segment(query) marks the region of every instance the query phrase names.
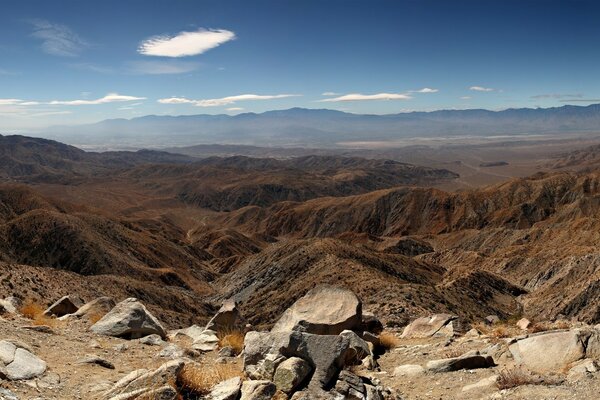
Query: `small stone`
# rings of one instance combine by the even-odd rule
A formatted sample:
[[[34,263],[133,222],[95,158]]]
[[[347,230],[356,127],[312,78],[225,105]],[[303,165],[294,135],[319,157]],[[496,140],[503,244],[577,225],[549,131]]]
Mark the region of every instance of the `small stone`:
[[[108,369],[115,369],[115,366],[109,361],[98,356],[94,355],[87,355],[87,356],[81,359],[77,360],[78,365],[79,364],[95,364]]]
[[[417,376],[425,373],[425,369],[422,366],[413,364],[405,364],[407,365],[402,365],[395,368],[394,371],[393,375],[396,376]]]
[[[291,357],[280,363],[275,372],[273,378],[273,382],[278,389],[286,393],[291,393],[303,382],[310,372],[311,370],[310,364],[306,361],[298,357]]]
[[[165,344],[165,342],[159,335],[155,334],[152,334],[139,339],[140,343],[147,345],[154,346],[159,346]]]
[[[530,326],[531,325],[531,321],[526,318],[521,318],[516,324],[516,326],[522,330],[527,330]]]

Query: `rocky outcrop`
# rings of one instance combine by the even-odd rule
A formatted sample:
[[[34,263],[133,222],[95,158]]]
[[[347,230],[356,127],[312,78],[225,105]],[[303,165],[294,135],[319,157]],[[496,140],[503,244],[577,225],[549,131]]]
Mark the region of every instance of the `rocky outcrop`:
[[[174,390],[170,385],[172,382],[176,382],[179,375],[185,364],[184,360],[179,359],[168,362],[162,365],[154,371],[150,371],[143,369],[133,371],[122,378],[109,390],[105,393],[105,397],[112,400],[129,399],[141,399],[145,398],[152,399],[176,399],[177,393],[172,397],[169,397]],[[172,391],[165,391],[165,387],[170,387]],[[159,393],[162,393],[160,397],[152,397]],[[154,390],[161,390],[158,393]]]
[[[242,381],[240,377],[235,377],[230,379],[223,381],[218,384],[213,388],[208,396],[207,400],[236,400],[239,396],[242,384]]]
[[[273,383],[267,380],[252,380],[248,381],[243,381],[241,389],[241,396],[240,400],[272,400],[275,393],[277,389]]]
[[[218,311],[208,323],[205,328],[206,330],[210,330],[218,332],[222,332],[243,331],[245,327],[246,322],[239,310],[237,303],[232,299],[224,301],[221,307]]]
[[[430,317],[422,317],[415,320],[407,326],[405,328],[401,336],[403,338],[424,338],[433,336],[437,334],[444,334],[444,328],[448,326],[453,321],[457,320],[458,317],[450,314],[436,314]]]
[[[133,339],[153,334],[157,334],[162,338],[166,338],[166,333],[160,322],[148,311],[144,305],[134,298],[128,298],[117,305],[90,328],[94,332],[98,334]]]
[[[272,332],[280,332],[297,331],[321,335],[336,335],[345,330],[359,330],[362,322],[362,303],[352,291],[338,287],[328,286],[321,286],[311,290],[287,309],[272,329]]]

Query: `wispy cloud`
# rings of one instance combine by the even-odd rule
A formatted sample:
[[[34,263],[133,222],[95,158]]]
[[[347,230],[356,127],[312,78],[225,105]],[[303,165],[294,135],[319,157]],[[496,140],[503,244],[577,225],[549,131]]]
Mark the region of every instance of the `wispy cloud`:
[[[348,94],[337,97],[320,100],[317,101],[322,102],[337,102],[358,101],[381,100],[408,100],[413,98],[409,94],[392,93],[380,93],[367,95],[363,94],[355,93],[351,93],[353,94]]]
[[[413,93],[436,93],[440,90],[426,87],[419,90],[415,90],[409,92]]]
[[[129,72],[136,74],[147,74],[151,75],[174,74],[189,73],[199,68],[200,64],[193,62],[187,62],[175,60],[169,60],[167,61],[137,61],[128,63],[127,65]]]
[[[162,35],[152,37],[141,42],[138,48],[138,53],[149,56],[176,57],[181,57],[198,55],[229,41],[235,39],[235,33],[227,30],[221,29],[214,30],[210,29],[199,29],[198,31],[192,32],[181,32],[174,36]]]
[[[191,104],[200,107],[207,107],[224,106],[234,104],[239,101],[244,101],[267,100],[277,99],[300,96],[301,95],[289,94],[266,95],[248,94],[241,94],[243,95],[230,96],[221,98],[211,99],[194,100],[181,97],[175,97],[159,99],[158,102],[162,104]]]
[[[485,92],[491,92],[495,90],[496,89],[490,88],[479,86],[472,86],[468,89],[472,91]]]
[[[40,19],[29,20],[32,25],[34,30],[31,36],[42,41],[41,49],[45,52],[52,55],[67,57],[74,57],[80,54],[82,50],[88,46],[87,42],[65,25],[53,23]]]
[[[236,111],[242,111],[245,109],[241,107],[230,107],[232,108],[227,108],[227,111],[235,112]]]
[[[323,91],[322,96],[336,96],[340,95],[340,93],[332,92],[324,92]]]
[[[582,98],[584,94],[577,93],[579,94],[564,94],[552,93],[550,94],[543,94],[531,96],[532,99],[561,99],[578,98]]]
[[[600,99],[572,99],[568,100],[560,100],[560,102],[565,103],[577,102],[592,103],[600,103]]]
[[[128,102],[132,101],[145,100],[145,97],[140,97],[121,95],[117,93],[111,93],[101,98],[90,100],[86,99],[70,100],[66,101],[62,100],[42,101],[29,101],[18,99],[6,98],[8,99],[0,99],[0,106],[20,106],[25,107],[43,105],[94,105],[118,102]]]
[[[460,99],[463,100],[468,100],[472,98],[471,96],[461,96]]]
[[[143,97],[140,97],[124,95],[121,95],[117,93],[109,93],[109,94],[101,98],[90,100],[85,99],[71,100],[63,101],[65,100],[54,100],[45,104],[54,105],[67,105],[71,106],[88,105],[95,105],[111,103],[120,102],[124,102],[144,100],[147,98]]]

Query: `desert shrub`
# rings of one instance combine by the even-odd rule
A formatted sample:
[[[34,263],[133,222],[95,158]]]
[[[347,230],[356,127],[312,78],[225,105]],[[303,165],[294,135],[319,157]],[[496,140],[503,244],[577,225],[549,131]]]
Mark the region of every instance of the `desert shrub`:
[[[227,346],[231,347],[236,355],[241,353],[243,349],[244,345],[244,340],[245,336],[243,332],[239,331],[231,331],[227,332],[222,332],[218,333],[219,341],[218,345],[222,348]]]
[[[45,315],[44,314],[45,309],[38,303],[33,300],[29,299],[24,302],[24,303],[20,311],[23,316],[32,320],[33,325],[44,325],[52,327],[56,327],[57,323],[56,319],[50,317]]]
[[[388,332],[384,331],[379,335],[380,345],[386,350],[390,350],[398,346],[400,346],[399,345],[401,341],[399,337],[395,334],[391,332]]]
[[[498,378],[496,384],[500,390],[508,389],[524,385],[557,385],[562,383],[562,380],[558,378],[550,376],[538,376],[524,370],[515,368],[501,371],[498,375]]]
[[[242,378],[243,374],[239,366],[232,364],[218,364],[210,365],[195,363],[191,363],[185,365],[180,373],[176,384],[182,393],[189,395],[205,396],[209,393],[215,385],[223,381],[238,376]]]

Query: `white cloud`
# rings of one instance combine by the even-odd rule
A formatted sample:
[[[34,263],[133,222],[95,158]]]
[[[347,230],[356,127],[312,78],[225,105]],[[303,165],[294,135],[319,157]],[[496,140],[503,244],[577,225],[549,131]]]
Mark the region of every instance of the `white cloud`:
[[[462,100],[468,100],[472,98],[471,96],[463,96],[459,98]]]
[[[468,89],[472,91],[486,92],[490,92],[496,90],[492,88],[488,88],[480,86],[472,86]]]
[[[131,62],[127,65],[130,72],[137,74],[148,74],[152,75],[169,74],[178,74],[191,72],[197,69],[200,65],[199,63],[191,62],[186,62],[174,60],[170,60],[168,61],[141,61]]]
[[[322,96],[336,96],[340,95],[340,93],[332,92],[324,92],[323,91]]]
[[[389,93],[381,93],[369,95],[362,94],[356,93],[351,94],[347,94],[342,96],[327,99],[319,100],[319,102],[335,102],[354,101],[377,100],[408,100],[413,98],[409,95],[405,94]]]
[[[436,93],[440,90],[436,89],[426,87],[419,90],[413,91],[410,92],[419,93]]]
[[[0,99],[0,105],[17,105],[23,102],[23,100],[17,99]]]
[[[151,56],[174,57],[181,57],[198,55],[229,41],[235,39],[235,33],[230,31],[221,29],[213,30],[199,29],[198,31],[192,32],[181,32],[175,36],[166,36],[168,35],[155,36],[145,40],[139,45],[138,50],[140,54]]]
[[[209,99],[195,100],[179,97],[175,97],[160,99],[157,101],[162,104],[192,104],[199,107],[208,107],[223,106],[233,104],[239,101],[264,100],[269,100],[276,99],[299,96],[300,95],[288,94],[268,95],[246,94],[241,95],[231,96],[214,99]]]
[[[33,26],[34,30],[31,36],[42,41],[42,50],[48,54],[67,57],[76,57],[84,48],[88,46],[87,42],[66,26],[64,25],[52,23],[48,21],[39,19],[29,21]]]
[[[236,111],[242,111],[245,109],[241,107],[230,107],[232,108],[227,108],[227,111],[235,112]]]
[[[110,103],[117,102],[125,102],[132,101],[145,100],[145,97],[137,97],[133,96],[121,95],[117,93],[111,93],[103,97],[92,100],[84,100],[84,99],[64,101],[60,100],[54,100],[46,103],[52,105],[76,105],[74,106],[83,105],[94,105]]]

